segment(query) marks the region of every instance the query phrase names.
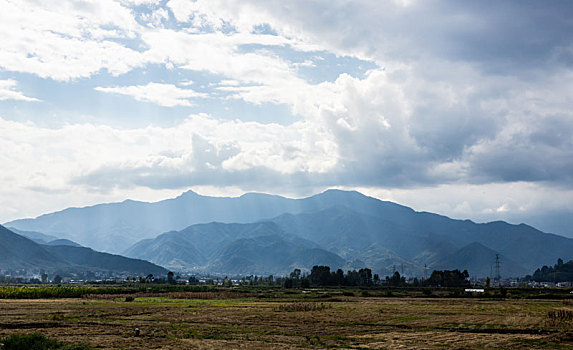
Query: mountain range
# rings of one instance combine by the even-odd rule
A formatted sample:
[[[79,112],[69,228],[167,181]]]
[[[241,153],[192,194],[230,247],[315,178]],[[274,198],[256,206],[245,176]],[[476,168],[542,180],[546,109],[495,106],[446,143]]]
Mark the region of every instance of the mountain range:
[[[130,274],[141,275],[145,276],[149,274],[164,275],[168,272],[164,268],[143,260],[127,258],[122,256],[98,252],[88,248],[70,244],[70,241],[64,240],[59,245],[57,241],[45,245],[37,243],[30,239],[15,233],[0,225],[0,271],[20,270],[24,269],[41,270],[48,272],[58,271],[63,272],[111,272],[115,273],[124,272]]]
[[[360,207],[380,201],[354,192],[347,192],[331,190],[318,195],[303,199],[291,199],[273,195],[253,193],[249,193],[239,197],[212,197],[200,195],[192,191],[188,191],[175,198],[151,203],[128,200],[118,203],[110,203],[81,208],[69,208],[61,211],[43,215],[33,219],[22,219],[9,222],[3,225],[22,231],[36,232],[72,240],[82,245],[106,252],[119,253],[141,239],[152,238],[161,233],[173,230],[181,230],[193,224],[214,222],[233,223],[250,223],[288,213],[294,214],[314,211],[328,208],[340,202],[349,207]],[[390,206],[401,206],[388,202],[383,202]]]
[[[310,269],[314,263],[347,269],[367,267],[382,275],[388,275],[397,270],[409,276],[421,276],[432,269],[467,269],[473,277],[489,275],[497,254],[501,259],[503,276],[520,276],[530,273],[540,266],[554,263],[559,258],[567,260],[573,259],[573,239],[542,232],[526,224],[514,225],[505,222],[475,223],[469,220],[457,220],[427,212],[419,212],[392,202],[378,200],[353,191],[330,190],[304,199],[291,199],[267,194],[248,194],[234,198],[206,197],[189,191],[175,198],[153,203],[127,201],[82,208],[72,208],[31,219],[13,221],[5,225],[22,231],[37,232],[71,240],[85,246],[147,260],[172,269],[237,274],[262,273],[284,273],[296,267]]]
[[[193,225],[181,231],[174,231],[162,234],[156,238],[144,240],[137,243],[124,252],[124,255],[148,260],[161,265],[180,270],[199,270],[207,272],[235,274],[271,274],[275,273],[286,274],[296,268],[317,265],[326,265],[336,268],[344,266],[345,260],[333,253],[320,248],[315,244],[294,235],[285,233],[279,226],[272,222],[262,222],[249,224],[232,224],[214,223]]]

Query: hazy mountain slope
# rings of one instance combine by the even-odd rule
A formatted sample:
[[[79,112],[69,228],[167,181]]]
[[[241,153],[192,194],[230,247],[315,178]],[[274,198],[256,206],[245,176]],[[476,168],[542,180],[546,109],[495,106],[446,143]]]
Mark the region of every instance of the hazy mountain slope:
[[[101,270],[119,272],[125,272],[146,274],[151,273],[164,274],[168,271],[163,268],[144,261],[94,251],[88,248],[60,245],[51,246],[47,245],[41,245],[29,239],[0,226],[0,270],[19,269],[41,269],[47,271],[74,271]]]
[[[474,240],[500,253],[526,268],[530,271],[544,264],[549,264],[555,261],[559,258],[566,260],[573,258],[573,239],[566,238],[558,235],[544,233],[530,226],[524,224],[514,225],[499,221],[485,224],[477,224],[479,231]]]
[[[228,244],[206,268],[210,271],[224,273],[247,274],[287,274],[295,268],[302,268],[309,269],[315,265],[326,265],[335,268],[339,268],[345,264],[345,260],[334,254],[318,248],[308,248],[285,240],[280,236],[274,235],[249,238],[244,238],[236,240]]]
[[[432,266],[440,259],[445,256],[446,256],[459,249],[459,247],[443,236],[432,234],[425,235],[422,235],[417,241],[422,247],[417,254],[412,260],[421,266],[425,265]]]
[[[335,254],[318,248],[316,244],[296,236],[285,233],[273,222],[259,222],[248,224],[225,224],[221,223],[199,224],[191,226],[181,231],[173,231],[162,234],[154,239],[143,240],[126,250],[124,254],[131,257],[144,258],[156,263],[169,267],[179,269],[199,269],[207,271],[225,273],[286,273],[292,266],[307,268],[311,268],[313,263],[334,264],[341,267],[346,261]]]
[[[412,270],[423,268],[424,263],[430,267],[453,251],[475,242],[501,254],[520,266],[531,270],[535,267],[553,263],[558,258],[568,260],[573,258],[573,240],[545,233],[526,225],[512,225],[502,222],[477,224],[469,220],[455,220],[436,214],[416,211],[394,203],[381,201],[355,192],[331,190],[305,199],[293,199],[261,194],[249,194],[236,198],[221,198],[207,197],[188,192],[174,199],[151,203],[129,201],[84,208],[73,208],[32,219],[15,221],[10,224],[20,229],[47,232],[66,232],[68,238],[88,246],[101,247],[109,251],[122,251],[144,238],[149,238],[160,232],[189,230],[185,250],[176,239],[169,244],[169,251],[160,256],[158,251],[146,253],[128,251],[134,256],[158,259],[170,266],[198,266],[212,260],[220,250],[235,239],[277,234],[287,241],[291,236],[306,240],[305,246],[327,250],[339,255],[348,261],[360,260],[387,266],[392,258],[398,264],[411,264]],[[271,220],[280,226],[279,230],[265,228],[253,235],[252,226],[247,229],[244,237],[237,226],[227,233],[223,225],[212,235],[204,235],[197,223],[214,221],[244,223]],[[376,258],[377,253],[385,258]]]
[[[144,259],[160,265],[175,269],[183,270],[201,266],[205,264],[207,260],[203,254],[196,248],[191,240],[184,236],[180,237],[172,232],[158,236],[156,239],[148,239],[138,242],[123,253],[125,256]]]
[[[122,256],[105,253],[97,252],[89,248],[63,245],[55,246],[44,246],[45,250],[61,259],[66,261],[75,266],[80,266],[84,269],[120,272],[125,272],[144,276],[148,274],[161,275],[165,275],[168,271],[164,268],[143,260],[129,258]]]
[[[53,246],[62,245],[76,247],[80,247],[82,246],[77,243],[67,239],[55,239],[57,240],[50,241],[44,244],[46,245]]]
[[[216,221],[227,223],[246,223],[253,222],[287,213],[298,213],[321,210],[336,205],[347,206],[367,213],[378,212],[380,206],[384,208],[386,213],[391,216],[404,212],[414,212],[410,209],[393,203],[380,201],[363,195],[357,192],[347,192],[335,190],[331,190],[305,199],[289,199],[278,196],[263,194],[246,194],[240,197],[230,198],[201,196],[191,191],[186,192],[176,198],[150,203],[127,200],[120,203],[103,204],[82,208],[70,208],[33,219],[24,219],[12,221],[6,224],[21,230],[38,231],[50,234],[56,234],[61,238],[68,238],[83,245],[106,251],[121,252],[139,240],[152,237],[159,233],[174,230],[181,230],[191,225]]]
[[[378,273],[382,276],[388,276],[393,275],[394,271],[398,271],[406,276],[419,276],[423,275],[423,264],[422,266],[413,261],[406,259],[378,243],[373,243],[368,247],[361,251],[357,251],[356,254],[357,258],[364,262],[365,266],[371,268],[374,273]]]
[[[31,268],[44,266],[57,268],[67,266],[66,262],[50,253],[41,246],[30,239],[17,234],[0,225],[0,270],[14,269]]]
[[[500,253],[515,265],[510,267],[510,272],[526,271],[541,265],[553,262],[558,258],[569,259],[573,258],[573,240],[552,234],[546,234],[527,225],[513,225],[503,222],[495,222],[484,224],[477,224],[468,220],[454,220],[438,215],[393,208],[394,217],[386,213],[384,208],[368,208],[369,214],[341,206],[315,212],[299,214],[286,214],[270,219],[287,232],[295,233],[305,238],[316,242],[322,247],[338,254],[348,260],[359,259],[367,263],[370,268],[378,269],[382,273],[382,265],[387,272],[389,263],[398,265],[403,263],[410,267],[406,271],[421,271],[425,263],[430,268],[437,268],[436,263],[462,247],[475,242]],[[377,264],[373,263],[378,256],[383,256]],[[376,249],[368,248],[373,244]],[[486,270],[473,269],[482,272]],[[486,265],[493,264],[493,260]],[[377,210],[379,215],[375,216]]]
[[[495,258],[498,253],[487,247],[481,244],[476,242],[463,247],[433,264],[436,269],[457,269],[462,270],[467,269],[471,276],[493,276],[495,273]],[[529,270],[500,254],[500,259],[501,265],[500,274],[503,278],[524,276]]]
[[[507,222],[525,222],[530,225],[539,229],[544,232],[556,234],[570,238],[573,238],[573,210],[569,209],[551,210],[541,213],[533,213],[521,214],[517,213],[510,216],[510,220]]]
[[[348,260],[360,259],[381,273],[393,272],[393,265],[407,264],[409,272],[419,274],[423,269],[424,262],[429,265],[436,259],[435,255],[441,256],[459,248],[444,237],[434,234],[422,233],[406,229],[401,221],[394,221],[390,217],[382,218],[356,212],[347,208],[339,206],[315,212],[295,215],[287,214],[271,219],[285,231],[292,234],[296,234],[315,242],[320,246],[336,253]]]
[[[28,231],[19,230],[15,228],[11,227],[6,227],[12,232],[30,239],[37,243],[44,244],[58,239],[58,237],[52,235],[48,235],[40,232]]]
[[[19,229],[41,231],[47,233],[63,233],[68,238],[88,246],[108,251],[122,251],[135,242],[171,230],[180,230],[193,224],[212,222],[212,221],[246,223],[281,214],[297,208],[296,200],[267,195],[246,195],[236,198],[222,198],[201,196],[190,191],[176,198],[153,203],[138,202],[129,200],[119,203],[104,204],[82,208],[70,208],[59,212],[43,215],[35,219],[27,219],[12,221],[9,225]]]

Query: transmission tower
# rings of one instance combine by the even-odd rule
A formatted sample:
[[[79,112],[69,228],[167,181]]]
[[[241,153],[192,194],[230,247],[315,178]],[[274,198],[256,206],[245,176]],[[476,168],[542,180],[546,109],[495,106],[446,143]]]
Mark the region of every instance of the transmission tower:
[[[501,283],[500,268],[501,265],[500,260],[499,254],[496,254],[495,261],[495,278],[497,281],[499,286],[501,287]]]

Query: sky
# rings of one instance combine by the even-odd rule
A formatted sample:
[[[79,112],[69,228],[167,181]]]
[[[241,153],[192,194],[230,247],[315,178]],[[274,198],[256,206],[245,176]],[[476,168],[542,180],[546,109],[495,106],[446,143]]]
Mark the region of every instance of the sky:
[[[568,1],[296,0],[289,1],[221,0],[96,0],[92,1],[0,0],[0,222],[35,216],[69,207],[130,199],[152,201],[173,197],[189,189],[205,195],[236,196],[248,192],[263,192],[299,198],[333,188],[352,190],[422,210],[479,222],[497,220],[530,223],[546,231],[573,236],[573,2]]]

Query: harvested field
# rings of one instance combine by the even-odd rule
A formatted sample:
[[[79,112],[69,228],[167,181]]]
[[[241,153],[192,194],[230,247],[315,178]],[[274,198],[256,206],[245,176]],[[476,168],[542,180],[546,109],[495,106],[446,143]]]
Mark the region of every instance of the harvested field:
[[[236,348],[255,349],[278,348],[355,348],[378,349],[491,348],[519,349],[528,348],[573,348],[573,326],[570,321],[556,322],[556,315],[566,315],[573,310],[572,306],[562,301],[510,299],[505,300],[437,298],[400,298],[339,296],[330,299],[305,300],[302,305],[299,295],[270,299],[245,295],[240,297],[222,294],[219,298],[212,299],[200,294],[185,300],[184,295],[137,296],[130,303],[117,296],[78,299],[0,300],[0,338],[13,334],[41,333],[48,337],[65,342],[86,344],[98,349],[175,349],[196,348],[203,349]],[[140,335],[135,337],[134,328],[140,328]]]

